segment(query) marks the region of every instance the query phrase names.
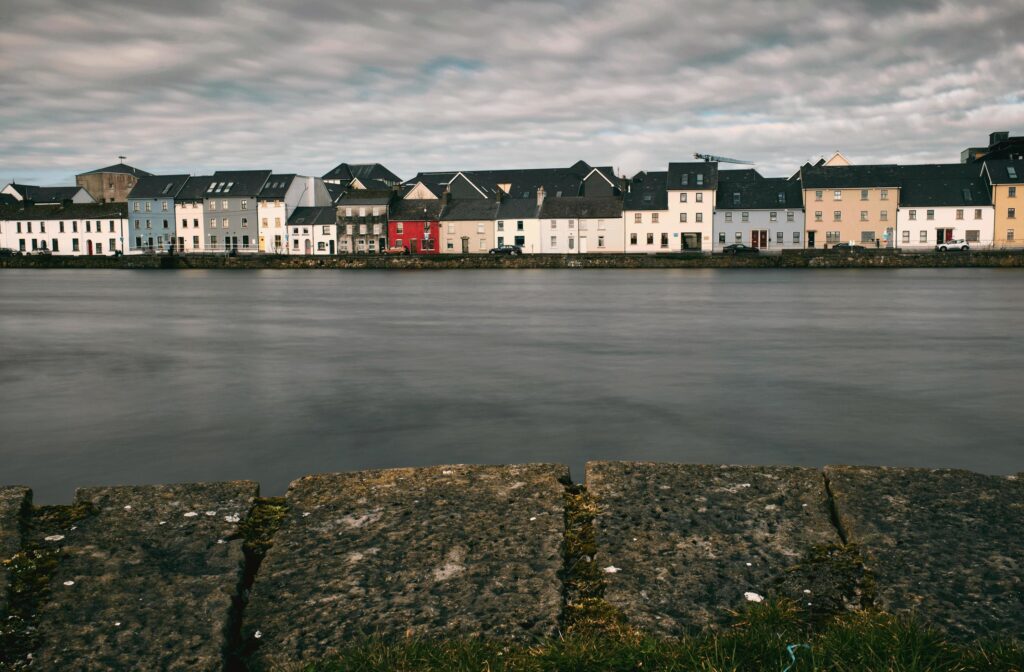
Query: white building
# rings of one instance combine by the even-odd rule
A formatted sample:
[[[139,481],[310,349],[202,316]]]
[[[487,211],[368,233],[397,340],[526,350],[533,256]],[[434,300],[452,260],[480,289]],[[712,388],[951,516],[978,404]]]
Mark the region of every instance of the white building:
[[[0,211],[0,246],[29,254],[45,248],[55,255],[74,256],[109,255],[124,252],[124,244],[128,223],[127,205],[123,203],[107,203],[103,204],[77,204],[36,206],[32,205],[21,208],[5,208]]]
[[[719,252],[726,246],[739,243],[768,252],[779,252],[790,249],[803,249],[805,241],[801,182],[796,178],[764,178],[755,169],[719,170],[712,251]]]
[[[88,204],[97,202],[84,188],[77,186],[42,187],[38,186],[9,183],[0,190],[0,194],[6,194],[20,202],[37,205],[58,205],[68,202],[76,204]]]
[[[658,171],[648,172],[642,171],[633,176],[624,199],[623,214],[625,252],[647,253],[677,251],[679,247],[679,230],[673,222],[668,206],[667,171]]]
[[[336,208],[332,205],[326,206],[300,206],[295,208],[287,224],[289,231],[289,246],[288,253],[294,255],[333,255],[337,254],[339,233]]]
[[[910,165],[898,167],[902,184],[899,207],[897,211],[896,242],[898,248],[909,250],[935,249],[942,242],[964,239],[973,249],[993,247],[995,213],[991,200],[991,195],[980,172],[979,164],[961,164]]]
[[[715,208],[718,178],[718,165],[714,162],[669,163],[666,181],[670,227],[668,232],[668,251],[692,251],[711,252],[713,245],[713,216]],[[664,250],[662,237],[657,242],[659,250]]]
[[[583,197],[546,197],[540,207],[541,252],[556,254],[580,254],[624,251],[624,231],[622,221],[622,200],[614,197],[587,198]]]
[[[540,253],[542,249],[541,235],[542,229],[539,213],[545,198],[545,192],[543,187],[538,189],[536,198],[506,198],[499,203],[494,225],[495,241],[501,238],[503,242],[495,244],[518,245],[522,248],[523,253],[530,254]]]
[[[285,254],[292,252],[287,224],[296,208],[326,206],[331,204],[332,198],[323,180],[319,178],[289,174],[271,174],[257,197],[257,216],[259,223],[258,252]]]

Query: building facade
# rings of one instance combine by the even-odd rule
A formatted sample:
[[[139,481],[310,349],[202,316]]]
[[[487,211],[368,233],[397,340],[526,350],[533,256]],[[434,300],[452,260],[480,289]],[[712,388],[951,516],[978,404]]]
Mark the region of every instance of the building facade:
[[[126,204],[122,203],[101,204],[33,205],[2,209],[0,216],[0,246],[28,254],[47,249],[52,255],[71,256],[113,255],[123,253],[128,219]]]
[[[287,224],[296,208],[301,207],[318,207],[331,205],[332,198],[322,178],[317,178],[292,174],[271,174],[256,198],[259,227],[257,251],[265,253],[284,254],[292,252],[293,246],[289,244],[289,228]]]
[[[546,197],[544,187],[538,187],[536,198],[504,198],[499,202],[494,224],[495,245],[507,244],[518,245],[525,254],[541,253],[541,225],[539,215],[540,209]]]
[[[253,253],[258,252],[258,196],[272,173],[268,170],[251,171],[215,171],[203,197],[205,247],[207,252],[222,252]]]
[[[496,246],[495,239],[495,226],[501,229],[500,236],[503,242],[498,244],[510,244],[514,233],[512,228],[506,233],[506,223],[503,219],[497,224],[496,217],[498,202],[493,199],[451,199],[443,210],[440,221],[441,241],[440,252],[450,254],[472,254],[487,253]]]
[[[129,195],[140,179],[152,174],[122,163],[114,165],[80,174],[76,176],[76,184],[87,191],[97,203],[126,202]]]
[[[678,241],[679,230],[673,222],[668,206],[667,171],[642,171],[632,177],[623,203],[623,216],[625,251],[633,253],[651,253],[677,251],[672,246],[672,241]]]
[[[806,243],[807,248],[831,247],[839,243],[851,243],[867,247],[890,248],[895,247],[897,210],[900,202],[900,178],[896,165],[830,165],[812,166],[807,164],[800,170],[800,175],[805,213]]]
[[[287,224],[289,231],[289,253],[295,255],[334,256],[337,252],[338,226],[335,206],[302,206],[295,208]]]
[[[13,182],[4,186],[0,194],[8,196],[18,202],[27,205],[59,205],[67,203],[85,204],[98,202],[82,187],[44,187],[18,184]]]
[[[1024,247],[1024,230],[1020,227],[1024,197],[1024,160],[993,160],[982,163],[982,175],[989,187],[994,211],[994,222],[993,245],[997,248],[1017,248]]]
[[[403,248],[410,254],[438,254],[440,250],[440,219],[443,209],[443,202],[439,199],[412,199],[405,198],[397,200],[389,215],[388,228],[388,247]]]
[[[714,215],[713,251],[720,252],[725,246],[740,243],[768,252],[779,252],[790,249],[802,249],[804,245],[804,217],[800,180],[793,178],[764,178],[754,169],[724,170],[718,172],[718,190]]]
[[[191,176],[180,189],[175,199],[176,233],[178,240],[177,250],[186,253],[198,253],[207,251],[205,196],[214,181],[213,176]]]
[[[183,242],[177,234],[176,204],[175,199],[188,179],[187,175],[152,175],[141,177],[128,196],[129,230],[126,243],[126,253],[182,251]]]
[[[716,200],[718,177],[718,164],[714,162],[669,163],[666,179],[667,203],[671,228],[663,232],[657,241],[658,251],[687,252],[711,252],[713,244],[713,218]],[[667,235],[668,248],[663,247]]]
[[[390,206],[393,199],[393,193],[389,191],[354,190],[347,193],[337,202],[336,209],[339,231],[338,248],[340,254],[370,254],[379,253],[387,249],[388,221]]]
[[[987,184],[981,174],[980,164],[900,165],[900,206],[897,213],[896,244],[900,249],[913,250],[933,249],[944,242],[964,239],[973,248],[989,248],[993,246],[994,230],[994,212]]]
[[[622,220],[622,200],[618,198],[546,197],[540,207],[541,233],[541,252],[555,254],[582,254],[624,251],[624,232]]]

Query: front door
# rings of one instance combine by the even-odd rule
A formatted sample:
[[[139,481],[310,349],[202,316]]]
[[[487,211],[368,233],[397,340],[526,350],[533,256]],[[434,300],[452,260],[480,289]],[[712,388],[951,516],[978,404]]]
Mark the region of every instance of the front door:
[[[816,231],[807,231],[807,244],[809,249],[815,248],[815,237]]]
[[[936,239],[939,244],[946,242],[953,240],[953,234],[954,230],[948,228],[946,229],[937,229]]]
[[[762,249],[767,247],[768,235],[768,230],[751,230],[751,246],[755,248]]]
[[[92,257],[93,253],[93,243],[90,239],[88,242],[87,240],[87,255]]]
[[[265,238],[262,234],[261,236],[260,234],[258,242],[258,247],[260,253],[265,252]]]
[[[462,250],[462,254],[469,254],[469,236],[463,236],[461,240]]]
[[[419,240],[414,238],[410,240],[410,254],[418,254],[418,248]]]
[[[581,236],[579,240],[580,240],[580,247],[579,252],[582,254],[586,254],[588,251],[588,238],[585,236]]]
[[[329,244],[329,251],[330,255],[334,255],[335,253],[335,241],[330,239]]]
[[[701,251],[701,233],[682,233],[682,249],[685,251]]]
[[[312,254],[312,243],[310,239],[306,239],[305,242],[304,246],[305,250],[305,254],[308,255]]]

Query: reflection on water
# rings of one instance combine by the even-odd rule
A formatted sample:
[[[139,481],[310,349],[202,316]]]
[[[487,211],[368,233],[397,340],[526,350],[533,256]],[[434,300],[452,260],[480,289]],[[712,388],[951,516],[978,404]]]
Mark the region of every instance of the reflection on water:
[[[1024,370],[1024,274],[1017,271],[968,270],[754,271],[154,271],[3,270],[0,276],[0,482],[33,486],[38,502],[68,501],[79,485],[249,478],[260,481],[265,494],[280,494],[291,479],[311,472],[442,463],[567,462],[578,480],[587,459],[612,459],[816,465],[850,463],[963,467],[997,474],[1024,470],[1021,374]]]

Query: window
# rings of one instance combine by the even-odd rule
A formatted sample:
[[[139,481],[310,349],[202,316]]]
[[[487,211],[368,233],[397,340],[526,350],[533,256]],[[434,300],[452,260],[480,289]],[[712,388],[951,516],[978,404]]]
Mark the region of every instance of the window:
[[[404,229],[403,222],[398,222],[396,225],[396,234],[400,235],[404,233]],[[479,232],[482,233],[482,231]]]
[[[823,215],[822,211],[816,211],[815,214],[815,221],[819,222],[823,221]]]
[[[223,199],[222,204],[222,210],[229,210],[229,201]]]
[[[956,214],[956,219],[959,220],[963,220],[964,218],[964,210],[962,209],[957,209]]]
[[[605,236],[598,236],[598,248],[604,248],[605,246]]]
[[[637,243],[637,234],[635,233],[631,233],[630,236],[630,244],[635,246]]]
[[[926,211],[926,219],[930,221],[930,220],[934,220],[934,209],[930,209]]]
[[[211,248],[216,248],[217,240],[217,239],[216,235],[210,235],[210,242]],[[295,241],[297,246],[298,241]]]
[[[741,221],[744,222],[748,222],[749,220],[749,212],[742,212],[741,215]]]
[[[740,232],[736,232],[734,236],[736,242],[741,242],[742,240],[742,233]]]
[[[909,220],[912,221],[916,221],[917,219],[917,211],[913,209],[909,210]]]
[[[927,231],[923,230],[919,232],[919,242],[923,243],[927,243],[928,242],[928,238]]]
[[[696,177],[696,184],[699,185],[703,185],[703,178],[704,178],[703,174],[697,174]]]
[[[863,221],[868,221],[868,212],[866,211],[860,211],[860,221],[865,222]]]
[[[162,202],[162,211],[167,213],[168,209],[168,203],[165,199]]]
[[[113,233],[115,229],[114,226],[114,222],[115,221],[111,220],[109,222],[109,232]]]
[[[136,212],[140,212],[140,202],[136,201],[133,204],[133,211]]]
[[[660,244],[661,248],[668,248],[668,233],[662,233],[661,236],[660,240]]]
[[[603,231],[607,229],[606,223],[604,219],[599,219],[598,222],[598,227],[597,227],[599,231]]]
[[[634,213],[634,224],[638,224],[642,223],[642,213],[636,212],[638,213]]]
[[[793,231],[793,243],[796,244],[800,244],[800,233],[799,231],[795,231],[794,233]]]
[[[680,202],[687,202],[687,198],[688,194],[684,192],[680,194]]]
[[[323,225],[322,228],[322,234],[325,235],[329,235],[330,233],[330,225]]]
[[[862,189],[860,193],[860,198],[863,202],[864,201],[868,200],[869,192],[870,191],[866,189]]]
[[[833,221],[837,222],[842,221],[842,212],[840,211],[834,211],[833,216]]]
[[[725,215],[725,222],[730,223],[732,222],[732,212],[726,212]]]
[[[888,200],[888,190],[886,189],[881,189],[880,192],[880,200]]]
[[[45,222],[40,222],[40,233],[46,233]]]
[[[580,221],[579,219],[579,229],[580,231],[584,231],[588,229],[588,225],[586,221],[581,219]]]
[[[555,229],[557,228],[557,224],[556,220],[550,220],[550,227],[551,229]]]
[[[229,228],[230,224],[230,219],[228,218],[223,218],[222,223],[223,227],[225,228]]]
[[[1008,188],[1008,194],[1009,198],[1015,198],[1017,194],[1017,188],[1014,186],[1012,186]]]
[[[902,232],[902,242],[908,244],[909,244],[910,240],[910,233],[907,229]]]
[[[974,212],[974,219],[979,221],[982,217],[982,210],[980,209],[975,209]]]
[[[780,231],[778,231],[776,235],[776,237],[777,243],[781,244],[784,243],[784,232]]]
[[[841,201],[842,199],[842,194],[841,190],[834,190],[834,201]]]
[[[524,231],[524,221],[522,220],[518,220],[517,223],[516,227],[516,231],[520,232]]]
[[[557,247],[557,236],[551,236],[550,239],[550,246],[553,247]]]
[[[861,242],[868,243],[875,241],[875,231],[861,231]]]
[[[718,242],[721,243],[725,243],[726,241],[726,236],[724,232],[720,232],[718,236]]]
[[[525,236],[516,236],[514,237],[515,245],[520,246],[524,246],[525,244]]]
[[[116,250],[116,239],[112,238],[110,238],[108,244],[108,249],[112,251]]]
[[[80,248],[79,239],[75,238],[76,239],[72,239],[72,249],[75,253],[76,252],[80,251]],[[137,239],[137,243],[141,243],[139,239]],[[137,246],[141,247],[141,245]]]
[[[780,204],[784,204],[786,203],[785,194],[784,192],[778,192],[777,195],[777,202]]]
[[[22,233],[22,229],[21,222],[17,222],[16,229],[17,227],[17,233]]]
[[[151,202],[146,202],[145,207],[145,212],[149,214],[152,210],[152,206]]]
[[[52,239],[51,246],[51,250],[54,252],[59,252],[59,243],[58,239]],[[100,251],[102,250],[97,250]]]
[[[567,219],[568,224],[568,228],[573,229],[575,224],[575,222],[573,219],[569,219],[568,221]]]
[[[280,228],[281,226],[281,218],[279,217],[275,217],[275,228]]]
[[[651,220],[653,224],[655,224],[659,223],[659,213],[656,212],[651,214]]]
[[[652,233],[648,233],[646,237],[646,241],[647,245],[653,245],[654,243],[654,234]]]
[[[965,238],[967,242],[980,242],[980,230],[967,230],[966,233]]]
[[[823,199],[823,191],[821,190],[816,190],[815,193],[815,200],[818,201],[822,201]]]
[[[686,223],[687,221],[687,213],[683,212],[684,213],[680,213],[680,220],[679,218],[680,223]]]
[[[777,215],[779,214],[773,210],[771,213],[770,211],[770,222],[777,222],[778,218]]]
[[[1007,241],[1014,241],[1014,229],[1007,229]]]
[[[64,221],[60,221],[59,224],[59,231],[60,233],[64,233],[65,231]]]
[[[1008,166],[1007,168],[1007,172],[1008,176],[1012,179],[1017,179],[1016,167],[1012,166]]]
[[[681,184],[684,186],[688,185],[688,174],[683,174],[681,177]]]
[[[1008,208],[1007,213],[1007,218],[1010,219],[1015,219],[1015,208]]]
[[[449,250],[453,250],[454,248],[454,243],[452,240],[448,240],[446,244],[446,249]]]
[[[696,212],[695,218],[697,223],[702,223],[703,221],[703,214],[702,212],[698,212],[697,214]]]
[[[733,198],[733,205],[735,206],[739,206],[741,201],[741,194],[736,192],[734,192],[732,196]]]
[[[448,223],[447,226],[447,233],[450,234],[454,234],[455,232],[455,227],[454,223]]]
[[[103,254],[102,243],[98,242],[97,242],[95,248],[96,254]],[[56,250],[56,248],[53,249]]]
[[[192,245],[194,249],[198,249],[200,244],[199,243],[199,236],[193,236],[192,241]],[[278,247],[280,247],[280,243],[278,240]]]
[[[838,243],[840,240],[840,232],[836,231],[826,231],[826,242],[831,243]]]
[[[881,210],[880,213],[880,221],[888,221],[888,219],[887,210]]]
[[[326,247],[325,242],[321,241],[318,241],[317,246],[317,250],[321,252],[325,251]]]
[[[299,248],[299,241],[300,240],[297,239],[293,240],[293,248],[294,250],[298,250]]]
[[[182,228],[188,228],[187,219],[182,219],[181,224],[182,224]]]
[[[504,244],[504,237],[502,236],[497,236],[496,242],[498,247],[502,247]]]
[[[163,229],[168,229],[168,220],[164,219],[166,220],[163,220]]]
[[[477,225],[477,231],[478,235],[481,235],[485,233],[485,225],[481,223]]]
[[[240,209],[243,210],[247,210],[247,200],[241,200],[240,203]]]
[[[216,211],[216,201],[212,201],[211,199],[210,204],[210,210],[212,211]]]
[[[795,213],[792,211],[788,211],[787,214],[787,222],[791,223],[795,221]]]
[[[697,202],[703,202],[703,194],[702,192],[698,192],[695,196],[696,203]],[[700,181],[699,177],[703,177],[702,176],[698,176],[698,184]]]
[[[32,233],[32,223],[30,222],[26,222],[27,226],[27,233]]]
[[[497,223],[497,231],[502,232],[504,231],[504,221],[499,220]]]

